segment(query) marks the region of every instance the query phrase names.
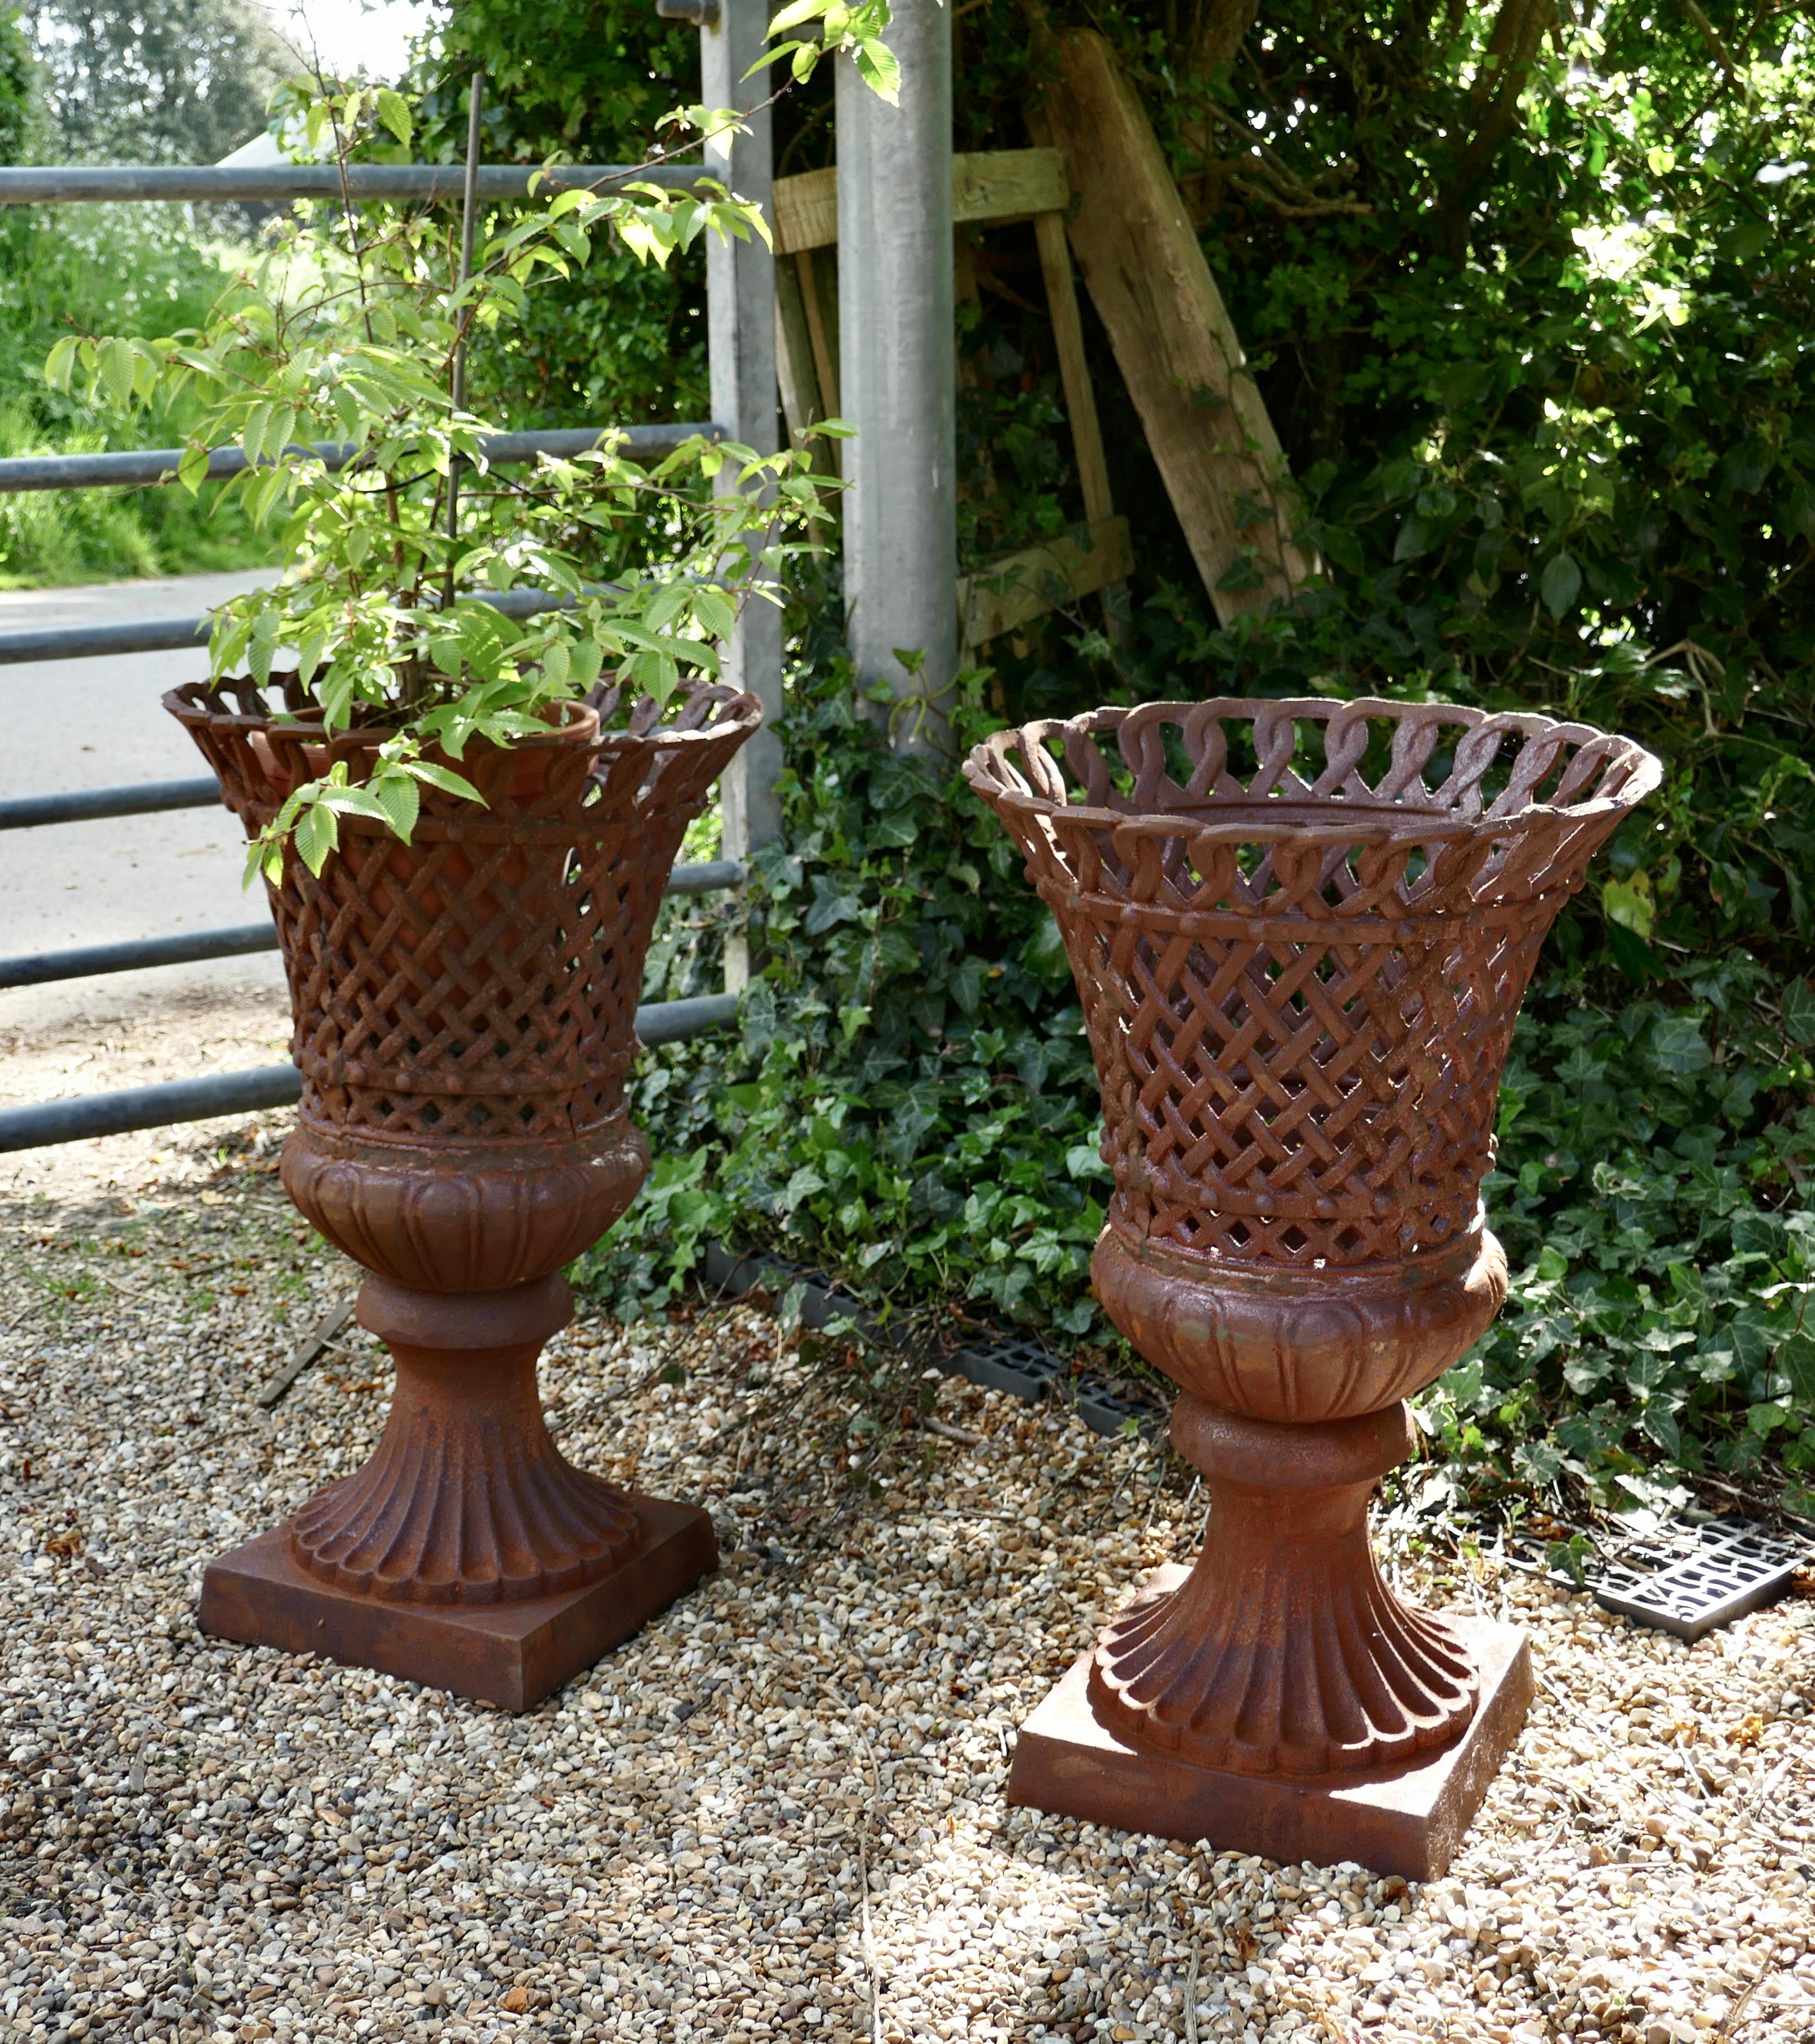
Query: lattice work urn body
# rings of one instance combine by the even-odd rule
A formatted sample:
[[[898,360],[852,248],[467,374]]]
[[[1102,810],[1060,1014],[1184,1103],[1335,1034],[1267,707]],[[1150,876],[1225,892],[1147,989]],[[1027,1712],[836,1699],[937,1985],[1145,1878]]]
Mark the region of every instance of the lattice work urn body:
[[[1173,1439],[1203,1473],[1212,1504],[1203,1554],[1177,1589],[1135,1600],[1102,1635],[1090,1673],[1096,1716],[1132,1746],[1238,1773],[1319,1778],[1406,1759],[1458,1737],[1476,1705],[1475,1671],[1453,1629],[1394,1596],[1378,1574],[1366,1531],[1370,1488],[1409,1450],[1405,1400],[1455,1362],[1490,1326],[1506,1294],[1505,1257],[1485,1223],[1479,1184],[1492,1162],[1496,1098],[1517,1014],[1546,933],[1601,845],[1659,779],[1658,763],[1631,741],[1536,716],[1492,716],[1452,705],[1219,700],[1109,710],[1000,733],[972,752],[965,774],[1015,838],[1064,938],[1094,1053],[1114,1193],[1092,1267],[1098,1296],[1115,1325],[1180,1388]]]
[[[625,728],[601,728],[616,699],[568,707],[565,724],[502,750],[475,741],[454,766],[479,790],[483,804],[428,788],[408,844],[373,819],[342,816],[337,848],[317,876],[290,848],[270,895],[289,980],[303,1099],[281,1164],[286,1191],[321,1234],[369,1272],[358,1316],[392,1347],[399,1380],[385,1435],[371,1462],[307,1503],[286,1530],[295,1566],[339,1591],[397,1605],[484,1606],[536,1600],[606,1577],[635,1552],[641,1534],[632,1500],[564,1462],[548,1435],[535,1386],[540,1345],[572,1316],[561,1270],[620,1216],[644,1179],[648,1149],[624,1106],[638,994],[659,901],[685,832],[725,765],[760,720],[755,698],[722,688],[698,688],[664,724],[645,701]],[[294,790],[343,760],[359,782],[383,733],[326,735],[292,681],[284,713],[250,687],[184,688],[164,699],[214,767],[227,801],[255,836]]]

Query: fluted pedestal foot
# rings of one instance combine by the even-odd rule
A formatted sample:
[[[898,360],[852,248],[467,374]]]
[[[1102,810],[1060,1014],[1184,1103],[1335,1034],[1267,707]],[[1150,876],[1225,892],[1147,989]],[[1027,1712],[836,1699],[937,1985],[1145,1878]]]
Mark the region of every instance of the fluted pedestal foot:
[[[358,1318],[389,1343],[398,1371],[392,1404],[380,1444],[363,1468],[309,1500],[290,1522],[211,1566],[206,1576],[199,1619],[204,1629],[238,1639],[326,1655],[517,1709],[527,1708],[631,1633],[716,1563],[716,1544],[709,1516],[692,1508],[633,1496],[566,1462],[548,1433],[540,1404],[536,1369],[542,1344],[571,1317],[571,1294],[557,1276],[491,1293],[437,1294],[372,1275],[360,1292]]]
[[[1479,1682],[1465,1646],[1450,1623],[1404,1604],[1381,1579],[1369,1542],[1366,1508],[1373,1483],[1410,1451],[1409,1418],[1402,1403],[1355,1419],[1285,1426],[1225,1412],[1186,1393],[1176,1402],[1171,1428],[1175,1445],[1202,1473],[1210,1502],[1203,1550],[1188,1577],[1167,1593],[1136,1598],[1106,1629],[1092,1660],[1090,1699],[1099,1719],[1132,1747],[1239,1773],[1309,1778],[1386,1765],[1442,1747],[1457,1736],[1475,1710]]]
[[[1459,1737],[1442,1750],[1395,1764],[1311,1779],[1220,1770],[1133,1748],[1099,1721],[1089,1694],[1093,1654],[1081,1655],[1019,1731],[1006,1793],[1008,1802],[1134,1832],[1208,1843],[1212,1850],[1253,1854],[1280,1862],[1350,1862],[1416,1881],[1439,1878],[1447,1870],[1504,1758],[1516,1741],[1533,1696],[1530,1651],[1521,1631],[1485,1619],[1452,1620],[1455,1634],[1478,1672],[1478,1706]],[[1175,1592],[1189,1572],[1175,1565],[1155,1571],[1136,1593],[1139,1603]]]
[[[1087,1819],[1290,1861],[1354,1862],[1420,1880],[1442,1872],[1523,1722],[1532,1690],[1529,1653],[1521,1632],[1490,1622],[1435,1616],[1402,1602],[1382,1580],[1367,1538],[1367,1505],[1374,1482],[1409,1451],[1409,1419],[1403,1404],[1352,1419],[1294,1426],[1236,1416],[1186,1393],[1174,1407],[1174,1444],[1202,1473],[1211,1500],[1203,1550],[1194,1567],[1170,1566],[1150,1576],[1028,1723],[1017,1749],[1009,1800]]]

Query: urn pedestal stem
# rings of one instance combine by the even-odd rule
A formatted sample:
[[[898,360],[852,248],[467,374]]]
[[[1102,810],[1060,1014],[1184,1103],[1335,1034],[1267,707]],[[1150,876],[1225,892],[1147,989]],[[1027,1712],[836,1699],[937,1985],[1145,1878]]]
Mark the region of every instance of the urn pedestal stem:
[[[1403,1603],[1383,1582],[1368,1538],[1367,1502],[1377,1481],[1412,1451],[1409,1415],[1402,1404],[1358,1418],[1293,1427],[1222,1412],[1187,1393],[1175,1403],[1171,1429],[1175,1447],[1202,1473],[1209,1503],[1203,1546],[1191,1573],[1174,1591],[1137,1596],[1104,1630],[1092,1658],[1088,1693],[1099,1720],[1133,1748],[1179,1757],[1202,1767],[1305,1779],[1393,1763],[1449,1745],[1475,1712],[1479,1685],[1466,1646],[1444,1622]]]
[[[566,1462],[549,1435],[537,1389],[537,1360],[544,1342],[571,1320],[571,1297],[565,1281],[554,1276],[503,1293],[447,1295],[425,1293],[374,1275],[362,1287],[356,1317],[389,1345],[397,1370],[391,1407],[378,1450],[359,1472],[312,1499],[290,1522],[290,1550],[297,1563],[320,1581],[348,1591],[400,1602],[475,1606],[524,1600],[576,1589],[610,1573],[629,1558],[640,1539],[633,1502],[617,1488]]]

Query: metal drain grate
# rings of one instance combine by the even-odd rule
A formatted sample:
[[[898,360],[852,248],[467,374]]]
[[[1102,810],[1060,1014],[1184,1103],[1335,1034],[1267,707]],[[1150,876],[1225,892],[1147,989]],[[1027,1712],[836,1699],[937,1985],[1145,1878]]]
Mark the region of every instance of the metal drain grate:
[[[1119,1435],[1128,1420],[1133,1420],[1142,1433],[1151,1438],[1163,1430],[1169,1422],[1169,1410],[1153,1400],[1126,1396],[1097,1376],[1086,1375],[1070,1381],[1065,1362],[1032,1338],[1003,1330],[957,1350],[940,1366],[948,1374],[957,1374],[982,1386],[1002,1390],[1032,1403],[1048,1397],[1072,1397],[1079,1415],[1093,1431],[1108,1438]]]
[[[1033,1403],[1047,1397],[1070,1398],[1086,1424],[1101,1436],[1116,1437],[1130,1419],[1151,1439],[1163,1432],[1169,1424],[1170,1406],[1090,1374],[1071,1380],[1067,1363],[1032,1337],[1009,1329],[991,1329],[937,1362],[940,1371]],[[741,1297],[759,1286],[778,1297],[797,1282],[802,1287],[802,1323],[810,1328],[821,1328],[840,1313],[849,1313],[861,1324],[874,1326],[874,1316],[829,1285],[822,1274],[767,1253],[740,1258],[715,1241],[706,1244],[704,1275],[707,1285],[727,1297]]]
[[[1640,1623],[1691,1642],[1765,1604],[1782,1593],[1806,1557],[1801,1544],[1738,1518],[1721,1517],[1694,1526],[1671,1521],[1625,1543],[1589,1571],[1588,1585],[1599,1604]]]

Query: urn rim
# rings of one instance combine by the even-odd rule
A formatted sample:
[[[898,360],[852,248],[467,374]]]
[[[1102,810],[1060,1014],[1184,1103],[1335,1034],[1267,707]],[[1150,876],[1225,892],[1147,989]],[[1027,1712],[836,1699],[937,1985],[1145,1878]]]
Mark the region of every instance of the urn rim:
[[[1286,699],[1221,697],[1104,706],[1067,718],[1035,719],[993,734],[974,747],[962,767],[967,782],[994,807],[1090,827],[1192,837],[1208,845],[1290,844],[1327,847],[1452,843],[1522,834],[1543,825],[1575,829],[1622,816],[1661,785],[1663,763],[1634,740],[1596,727],[1525,712],[1489,712],[1448,701],[1410,704],[1378,697]],[[1421,800],[1379,799],[1352,770],[1325,793],[1298,781],[1288,764],[1291,747],[1263,748],[1260,770],[1248,789],[1173,790],[1185,799],[1167,805],[1140,798],[1102,802],[1079,798],[1045,747],[1059,743],[1074,764],[1079,742],[1113,738],[1140,780],[1157,782],[1148,762],[1136,769],[1124,738],[1141,745],[1167,723],[1200,732],[1210,723],[1246,724],[1267,737],[1283,726],[1315,721],[1336,732],[1385,719],[1416,736],[1459,727],[1471,759],[1445,782],[1456,798],[1447,805],[1414,774]],[[1595,765],[1601,770],[1583,800],[1522,799],[1512,807],[1480,801],[1480,781],[1507,739],[1576,747],[1584,781]],[[1275,792],[1282,777],[1294,784],[1287,793]]]

